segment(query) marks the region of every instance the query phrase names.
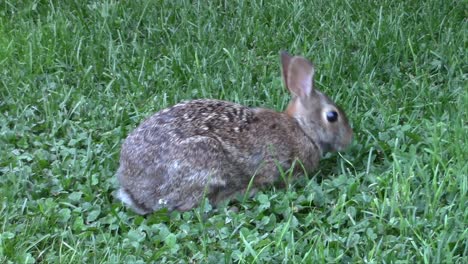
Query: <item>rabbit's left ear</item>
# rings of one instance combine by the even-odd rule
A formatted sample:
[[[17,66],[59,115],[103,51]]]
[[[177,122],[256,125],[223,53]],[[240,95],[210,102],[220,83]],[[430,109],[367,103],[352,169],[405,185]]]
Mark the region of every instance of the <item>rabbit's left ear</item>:
[[[313,90],[313,86],[314,68],[311,62],[304,58],[299,56],[295,56],[293,57],[286,52],[281,52],[281,57],[283,80],[285,85],[290,92],[294,95],[300,97],[306,97],[310,96]]]

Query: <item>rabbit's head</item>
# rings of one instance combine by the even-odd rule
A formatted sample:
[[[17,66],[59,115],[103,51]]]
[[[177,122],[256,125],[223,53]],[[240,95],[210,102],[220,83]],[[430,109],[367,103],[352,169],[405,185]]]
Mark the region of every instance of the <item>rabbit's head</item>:
[[[311,62],[303,57],[297,56],[292,56],[283,51],[281,54],[282,72],[283,78],[285,85],[292,95],[292,99],[286,111],[286,113],[297,120],[299,124],[307,135],[320,146],[322,153],[333,151],[340,151],[347,147],[351,142],[353,133],[345,114],[329,97],[314,88],[314,68]]]

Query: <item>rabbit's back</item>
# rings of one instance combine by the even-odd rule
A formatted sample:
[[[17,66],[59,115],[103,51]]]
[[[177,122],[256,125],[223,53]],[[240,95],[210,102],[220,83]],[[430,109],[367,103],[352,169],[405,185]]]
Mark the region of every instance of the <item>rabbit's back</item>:
[[[245,141],[246,138],[239,136],[248,131],[256,119],[253,109],[237,104],[219,100],[195,100],[181,103],[160,111],[147,119],[130,134],[125,141],[122,150],[123,159],[131,159],[146,164],[160,163],[162,161],[174,160],[182,155],[187,156],[190,151],[202,151],[210,146],[215,148],[223,146],[230,148],[226,145],[240,146],[240,141]],[[196,145],[188,149],[180,150],[180,146],[185,146],[188,144]],[[201,142],[205,144],[198,144]]]

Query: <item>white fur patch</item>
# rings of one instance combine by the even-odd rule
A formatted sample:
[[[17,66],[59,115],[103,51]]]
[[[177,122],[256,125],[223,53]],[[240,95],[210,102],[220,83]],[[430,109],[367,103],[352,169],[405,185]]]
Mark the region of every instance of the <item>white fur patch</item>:
[[[134,206],[134,203],[130,196],[124,189],[120,188],[117,193],[117,198],[123,202],[125,204],[129,206]]]
[[[120,200],[126,205],[132,208],[136,213],[144,215],[144,214],[149,213],[145,211],[140,209],[139,207],[135,206],[135,204],[133,200],[129,194],[122,188],[120,188],[117,193],[117,198]]]

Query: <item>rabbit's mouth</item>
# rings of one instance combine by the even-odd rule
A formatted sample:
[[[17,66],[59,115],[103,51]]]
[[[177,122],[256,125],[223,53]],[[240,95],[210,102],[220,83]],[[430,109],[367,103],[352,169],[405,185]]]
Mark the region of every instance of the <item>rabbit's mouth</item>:
[[[337,151],[335,147],[330,143],[326,142],[319,142],[320,149],[322,150],[322,156],[329,152],[336,151]]]
[[[342,143],[333,143],[322,141],[319,142],[319,145],[322,151],[322,155],[324,155],[329,152],[338,152],[343,151],[350,145],[351,141],[352,140],[347,140],[346,142]]]

